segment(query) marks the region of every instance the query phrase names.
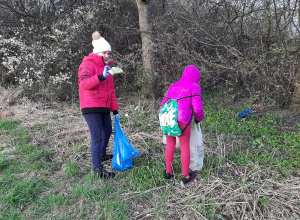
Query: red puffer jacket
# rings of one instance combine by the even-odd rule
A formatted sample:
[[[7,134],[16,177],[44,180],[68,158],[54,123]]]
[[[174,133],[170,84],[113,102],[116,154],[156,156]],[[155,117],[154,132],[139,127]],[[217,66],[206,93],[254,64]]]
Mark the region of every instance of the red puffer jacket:
[[[80,109],[101,107],[108,108],[112,111],[118,110],[117,100],[116,100],[113,80],[113,76],[111,74],[106,78],[101,83],[97,75],[102,75],[105,65],[102,57],[92,53],[85,57],[79,67],[78,76],[79,91],[80,105]]]

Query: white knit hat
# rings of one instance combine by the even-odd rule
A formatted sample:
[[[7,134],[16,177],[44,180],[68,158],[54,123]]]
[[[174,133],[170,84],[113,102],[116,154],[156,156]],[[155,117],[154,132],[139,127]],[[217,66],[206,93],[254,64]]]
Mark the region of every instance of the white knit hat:
[[[97,53],[107,51],[111,51],[111,47],[109,43],[102,37],[100,36],[99,31],[98,33],[97,31],[93,33],[92,37],[93,39],[92,44],[94,48],[93,49],[93,53]]]

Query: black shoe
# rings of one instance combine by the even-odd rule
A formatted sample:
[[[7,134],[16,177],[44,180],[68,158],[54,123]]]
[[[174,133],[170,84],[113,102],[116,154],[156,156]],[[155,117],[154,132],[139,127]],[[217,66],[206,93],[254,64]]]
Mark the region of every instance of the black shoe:
[[[112,178],[116,177],[115,176],[115,173],[109,172],[105,170],[102,168],[96,168],[98,169],[94,169],[94,173],[100,177],[103,178],[107,179]]]
[[[188,177],[187,178],[183,178],[182,181],[183,185],[186,186],[190,184],[195,179],[196,175],[197,174],[193,171],[191,172],[190,172]]]
[[[101,160],[102,162],[105,161],[109,160],[113,158],[113,155],[111,154],[103,156],[102,156]]]
[[[173,175],[171,173],[167,173],[165,169],[164,171],[164,177],[167,179],[171,179]]]

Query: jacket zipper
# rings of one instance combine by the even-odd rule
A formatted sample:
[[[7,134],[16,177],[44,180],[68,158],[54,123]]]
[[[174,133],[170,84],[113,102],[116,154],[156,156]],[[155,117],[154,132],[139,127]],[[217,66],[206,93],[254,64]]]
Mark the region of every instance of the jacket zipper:
[[[106,104],[107,108],[108,107],[109,93],[108,82],[108,78],[107,81],[107,88],[108,96]]]

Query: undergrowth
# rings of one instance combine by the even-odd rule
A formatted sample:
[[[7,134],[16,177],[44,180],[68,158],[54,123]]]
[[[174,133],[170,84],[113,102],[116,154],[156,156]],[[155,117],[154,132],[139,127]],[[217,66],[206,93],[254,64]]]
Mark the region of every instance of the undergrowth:
[[[7,141],[0,141],[0,219],[130,219],[134,218],[165,219],[179,219],[185,216],[185,209],[189,209],[190,218],[226,219],[247,217],[259,219],[268,218],[271,213],[280,213],[286,217],[295,217],[299,211],[297,207],[297,196],[290,190],[281,195],[282,202],[273,194],[274,189],[279,194],[285,190],[284,185],[279,182],[299,177],[300,167],[299,125],[295,126],[291,132],[282,129],[283,121],[268,113],[256,113],[246,118],[238,118],[238,112],[244,110],[246,106],[235,106],[221,107],[212,103],[205,104],[205,119],[201,124],[204,136],[205,150],[204,169],[197,172],[197,182],[190,189],[181,189],[178,184],[182,177],[181,170],[180,149],[176,149],[173,162],[174,177],[170,180],[164,179],[163,174],[165,167],[164,151],[165,147],[161,142],[162,137],[159,128],[157,110],[157,103],[139,100],[124,106],[120,121],[122,128],[130,141],[140,152],[140,156],[134,159],[134,167],[124,172],[118,172],[115,178],[111,180],[98,179],[77,159],[81,157],[87,162],[89,157],[89,149],[83,141],[71,143],[72,138],[66,137],[68,146],[62,146],[68,154],[61,154],[53,148],[34,143],[31,135],[22,125],[22,121],[16,121],[12,120],[0,121],[0,138]],[[57,131],[52,123],[43,123],[38,126],[41,135],[50,135]],[[271,181],[275,185],[269,185],[262,181]],[[111,167],[109,161],[106,166]],[[284,195],[295,196],[290,198]]]

